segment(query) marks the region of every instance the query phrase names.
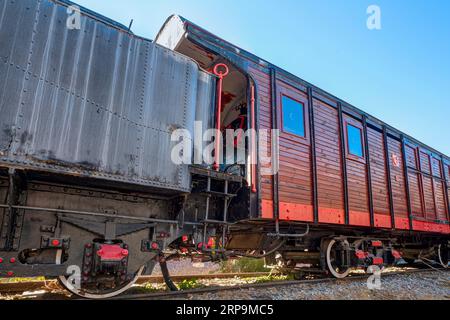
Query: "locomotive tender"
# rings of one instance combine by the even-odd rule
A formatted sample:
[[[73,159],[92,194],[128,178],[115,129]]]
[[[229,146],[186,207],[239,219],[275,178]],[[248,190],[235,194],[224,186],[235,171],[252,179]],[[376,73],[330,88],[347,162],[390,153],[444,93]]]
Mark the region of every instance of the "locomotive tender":
[[[353,268],[391,265],[401,261],[412,262],[417,259],[448,266],[450,158],[307,82],[221,39],[179,16],[169,17],[154,41],[135,36],[127,27],[81,7],[80,28],[67,28],[68,8],[74,4],[65,0],[0,0],[0,277],[25,276],[59,277],[61,283],[74,293],[89,298],[106,298],[125,292],[141,274],[150,274],[158,261],[167,277],[165,261],[168,257],[185,256],[203,260],[216,260],[240,256],[263,257],[291,272],[310,270],[345,278]],[[176,164],[170,159],[175,143],[170,137],[178,128],[193,132],[196,121],[201,122],[203,129],[279,129],[279,137],[264,144],[252,138],[234,146],[242,148],[253,162],[207,165]],[[271,160],[269,164],[260,160],[263,153]],[[270,175],[266,166],[278,168]]]

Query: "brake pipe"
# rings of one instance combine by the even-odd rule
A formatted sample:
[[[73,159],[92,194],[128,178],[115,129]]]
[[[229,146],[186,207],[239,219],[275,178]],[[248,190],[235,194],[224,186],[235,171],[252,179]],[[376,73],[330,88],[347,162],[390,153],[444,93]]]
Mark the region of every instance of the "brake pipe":
[[[214,170],[219,171],[220,163],[220,157],[221,153],[220,149],[222,145],[221,144],[220,134],[221,130],[221,123],[222,101],[223,80],[229,73],[229,67],[225,64],[221,63],[214,66],[213,73],[218,77],[217,92],[217,99],[216,122],[216,126],[217,134],[215,140],[215,159],[213,167]]]

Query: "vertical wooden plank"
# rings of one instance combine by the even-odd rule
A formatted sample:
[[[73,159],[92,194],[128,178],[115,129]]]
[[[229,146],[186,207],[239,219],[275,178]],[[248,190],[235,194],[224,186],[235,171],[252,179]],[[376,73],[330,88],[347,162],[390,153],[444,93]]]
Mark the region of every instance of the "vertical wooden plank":
[[[278,123],[277,100],[276,75],[276,70],[272,67],[270,71],[271,79],[271,95],[272,117],[272,129],[278,129]],[[279,200],[279,176],[278,172],[273,175],[273,200],[274,218],[278,221],[280,216],[279,209],[280,211]],[[279,147],[276,143],[272,142],[272,154],[273,160],[278,153],[279,155]],[[279,161],[276,161],[272,164],[274,165]]]
[[[261,173],[259,151],[259,142],[257,138],[257,133],[260,126],[259,119],[259,107],[257,97],[256,83],[252,77],[248,75],[247,87],[248,85],[247,94],[250,100],[251,109],[250,114],[251,121],[248,121],[248,127],[252,127],[253,130],[255,130],[255,135],[252,139],[252,151],[253,161],[255,161],[252,165],[252,182],[253,186],[252,188],[252,192],[255,193],[250,196],[250,216],[253,218],[260,218],[261,216],[262,208],[260,199],[262,199],[261,186]]]
[[[366,162],[367,180],[368,190],[369,204],[370,220],[370,224],[372,228],[375,226],[374,209],[373,196],[372,181],[372,177],[370,159],[369,141],[368,136],[367,119],[366,115],[363,115],[363,127],[365,143],[365,154]]]
[[[416,147],[417,153],[418,173],[419,181],[419,185],[420,191],[421,203],[423,216],[426,220],[427,218],[427,214],[426,203],[424,187],[423,179],[422,166],[421,155],[421,151],[420,147]]]
[[[341,150],[340,148],[342,163],[343,178],[344,196],[345,219],[345,224],[348,225],[349,223],[349,202],[348,187],[347,166],[345,138],[345,131],[343,117],[342,104],[338,101],[338,114],[339,118],[340,136],[340,140]]]
[[[262,169],[269,169],[271,163],[263,163],[261,160],[262,151],[268,157],[272,157],[271,150],[272,146],[269,140],[270,135],[264,143],[260,143],[259,139],[257,139],[257,149],[258,151],[256,155],[258,159],[257,164],[257,178],[258,196],[254,195],[256,205],[252,204],[252,208],[260,207],[259,208],[257,217],[261,217],[265,219],[273,219],[274,215],[273,204],[273,175],[261,175],[266,171]],[[250,78],[249,84],[253,83],[255,86],[255,108],[256,128],[263,130],[270,130],[272,126],[271,88],[270,90],[271,80],[269,70],[263,71],[253,66],[249,66],[248,71]],[[250,87],[248,93],[250,100]]]
[[[315,136],[315,127],[314,108],[313,95],[313,91],[311,87],[309,87],[308,90],[309,117],[310,125],[310,136],[311,144],[310,142],[311,150],[311,168],[313,180],[313,200],[314,220],[314,224],[318,224],[319,220],[318,199],[318,188],[317,165],[316,151]]]
[[[402,153],[404,172],[405,185],[406,191],[407,205],[408,211],[409,225],[411,232],[413,229],[413,217],[411,199],[409,180],[409,171],[407,163],[406,146],[404,135],[401,135]]]
[[[433,155],[429,155],[429,164],[431,180],[431,189],[433,198],[434,210],[435,220],[437,220],[439,215],[438,214],[437,197],[435,185],[435,177],[433,171],[432,162],[433,164]]]
[[[449,186],[448,184],[446,172],[445,161],[443,156],[441,156],[441,169],[443,177],[444,189],[444,195],[446,204],[447,216],[447,220],[450,221],[450,208],[449,189],[448,191]]]
[[[388,139],[387,130],[386,126],[383,126],[383,135],[385,154],[386,164],[386,168],[388,184],[389,202],[391,218],[391,225],[392,229],[395,229],[395,217],[393,197],[391,170],[389,151]]]

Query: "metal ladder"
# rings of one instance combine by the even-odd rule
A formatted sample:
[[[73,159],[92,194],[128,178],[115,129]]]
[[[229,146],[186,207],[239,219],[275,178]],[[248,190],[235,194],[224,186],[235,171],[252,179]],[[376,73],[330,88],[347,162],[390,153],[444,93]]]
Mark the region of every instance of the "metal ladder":
[[[205,196],[206,199],[204,220],[199,221],[203,224],[202,251],[220,253],[226,251],[222,248],[220,248],[220,243],[225,246],[227,231],[230,224],[228,221],[228,209],[230,201],[238,195],[229,193],[229,188],[230,182],[238,182],[242,183],[242,178],[223,173],[216,172],[209,170],[201,169],[201,171],[194,172],[202,177],[206,177],[206,189],[198,192],[198,194]],[[219,220],[211,219],[211,198],[215,197],[223,199],[223,206],[222,219]],[[209,239],[208,236],[208,228],[211,226],[220,226],[222,229],[220,240],[216,238],[216,242],[213,248],[208,248]],[[222,191],[212,191],[212,180],[223,183],[223,187]]]

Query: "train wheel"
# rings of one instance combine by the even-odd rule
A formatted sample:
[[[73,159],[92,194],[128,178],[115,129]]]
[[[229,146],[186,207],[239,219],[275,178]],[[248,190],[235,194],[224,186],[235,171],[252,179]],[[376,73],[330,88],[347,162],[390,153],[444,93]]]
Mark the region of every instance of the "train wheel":
[[[351,270],[351,268],[343,266],[339,261],[339,256],[341,252],[340,247],[349,247],[349,244],[347,240],[337,240],[333,239],[329,240],[325,243],[326,253],[326,261],[328,269],[332,275],[336,278],[340,279],[344,278],[348,276]]]
[[[123,293],[132,287],[143,273],[146,267],[142,266],[132,277],[132,279],[122,283],[116,287],[110,288],[105,288],[100,281],[96,286],[82,287],[78,288],[70,277],[62,276],[59,277],[59,281],[62,286],[72,293],[80,297],[88,299],[106,299],[114,297]]]

